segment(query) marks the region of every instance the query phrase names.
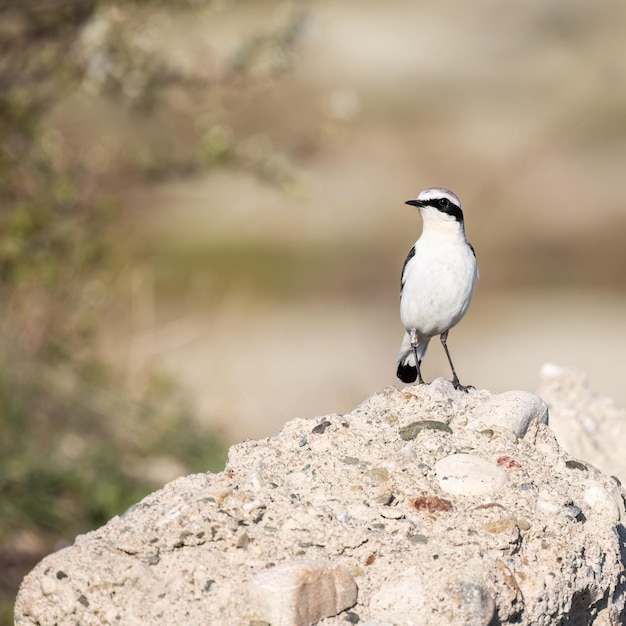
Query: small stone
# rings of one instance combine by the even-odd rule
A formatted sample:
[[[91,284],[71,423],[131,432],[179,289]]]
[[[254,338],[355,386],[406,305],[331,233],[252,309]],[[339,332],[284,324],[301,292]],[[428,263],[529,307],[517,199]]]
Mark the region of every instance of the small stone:
[[[595,512],[607,516],[612,522],[617,523],[620,519],[620,508],[610,493],[600,484],[595,481],[589,481],[583,497],[585,503]]]
[[[467,626],[487,626],[492,623],[495,611],[495,602],[493,596],[481,585],[474,582],[464,581],[450,586],[448,590],[451,603],[455,609],[455,623],[461,623]]]
[[[262,501],[258,500],[251,500],[253,501],[245,502],[242,506],[242,511],[246,513],[250,513],[261,509],[265,509],[266,505]]]
[[[368,472],[374,482],[378,483],[382,483],[386,482],[389,478],[389,472],[386,468],[378,467],[374,467]]]
[[[503,488],[507,481],[506,474],[503,469],[475,455],[461,453],[451,455],[442,459],[435,464],[435,471],[441,490],[454,495],[487,495],[496,493]]]
[[[486,402],[475,409],[472,414],[472,420],[485,426],[498,427],[512,431],[517,437],[522,438],[526,433],[530,424],[534,419],[547,425],[548,421],[548,406],[538,395],[523,391],[509,391],[491,397]]]
[[[45,596],[53,595],[57,590],[57,585],[55,581],[51,578],[47,576],[42,576],[40,585],[42,593]]]
[[[392,504],[395,498],[392,492],[388,492],[374,498],[374,502],[384,506],[388,506]]]
[[[452,503],[448,500],[432,495],[428,496],[423,496],[415,498],[410,501],[411,506],[418,511],[424,511],[430,513],[446,512],[452,510]]]
[[[587,465],[579,461],[575,460],[567,460],[565,463],[566,467],[582,471],[588,471],[588,469]]]
[[[506,517],[491,521],[485,522],[482,526],[484,530],[490,533],[495,534],[499,534],[513,531],[518,527],[515,519],[511,517]]]
[[[353,457],[349,456],[345,456],[340,459],[342,463],[349,465],[356,465],[360,462],[358,458]]]
[[[355,604],[357,599],[357,586],[347,568],[324,561],[299,560],[287,562],[255,574],[249,585],[249,598],[252,611],[261,618],[275,626],[307,626],[327,617],[333,616]]]
[[[399,419],[397,415],[393,414],[387,414],[384,419],[391,426],[395,426],[399,423]]]
[[[496,460],[496,464],[500,467],[507,469],[517,469],[521,467],[519,463],[513,458],[507,455],[502,455]]]
[[[314,434],[323,434],[325,431],[327,427],[331,425],[331,422],[327,420],[324,420],[318,424],[314,427],[313,428],[311,432]]]
[[[150,565],[157,565],[160,561],[160,557],[158,552],[150,552],[145,556],[145,561]]]
[[[549,497],[543,494],[540,494],[537,500],[537,507],[546,513],[551,514],[557,514],[561,508],[559,504]]]
[[[265,466],[261,463],[255,463],[249,472],[246,478],[246,482],[249,483],[253,490],[257,492],[262,490],[266,486],[265,473]]]
[[[585,522],[586,518],[581,508],[573,504],[569,504],[564,507],[567,513],[567,516],[573,520],[579,522]]]
[[[419,433],[423,430],[428,429],[438,430],[449,433],[453,432],[451,428],[444,422],[433,420],[420,420],[403,427],[399,431],[400,436],[403,440],[408,441],[416,438]]]

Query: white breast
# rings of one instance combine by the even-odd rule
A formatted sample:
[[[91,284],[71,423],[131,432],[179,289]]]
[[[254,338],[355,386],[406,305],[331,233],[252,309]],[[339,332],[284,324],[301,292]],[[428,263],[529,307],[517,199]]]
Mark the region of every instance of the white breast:
[[[405,267],[404,282],[400,307],[401,321],[407,330],[414,328],[420,335],[429,337],[441,334],[457,324],[462,318],[469,307],[478,273],[475,256],[465,241],[464,236],[456,238],[423,235],[415,245],[415,254]]]

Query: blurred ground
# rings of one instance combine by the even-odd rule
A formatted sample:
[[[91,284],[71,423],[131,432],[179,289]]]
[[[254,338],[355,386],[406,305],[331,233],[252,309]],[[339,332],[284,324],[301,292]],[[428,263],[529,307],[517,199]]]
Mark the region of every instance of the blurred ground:
[[[593,387],[626,403],[620,364],[624,344],[626,197],[626,58],[623,53],[626,6],[615,1],[503,4],[492,0],[471,3],[394,1],[385,3],[312,1],[295,72],[266,88],[238,93],[221,103],[233,128],[261,151],[273,140],[288,156],[292,176],[280,189],[251,174],[224,170],[147,183],[125,191],[119,236],[141,253],[142,262],[128,271],[103,338],[110,358],[126,364],[130,380],[147,365],[159,364],[178,375],[195,397],[200,416],[224,429],[233,440],[275,433],[288,418],[348,410],[380,388],[395,383],[395,359],[402,332],[397,313],[400,267],[421,226],[418,215],[402,203],[427,186],[440,185],[453,189],[463,201],[469,237],[477,251],[482,276],[469,315],[450,335],[450,347],[462,380],[491,390],[534,389],[545,360],[587,371]],[[202,11],[196,17],[168,21],[166,44],[174,57],[210,66],[243,34],[274,21],[273,3],[255,2]],[[440,345],[433,340],[425,364],[426,378],[449,374]],[[73,101],[55,113],[58,125],[77,128],[86,102]],[[108,140],[113,160],[124,157],[124,141],[114,142],[124,116],[116,111]],[[184,144],[195,128],[190,121],[172,141]]]

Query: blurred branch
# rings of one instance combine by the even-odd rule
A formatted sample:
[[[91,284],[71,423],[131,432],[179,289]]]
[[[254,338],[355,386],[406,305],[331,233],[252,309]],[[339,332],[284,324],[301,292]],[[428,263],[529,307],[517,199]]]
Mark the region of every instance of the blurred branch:
[[[292,67],[306,15],[302,4],[290,4],[282,24],[241,44],[218,72],[209,73],[175,66],[157,39],[142,36],[148,14],[159,17],[171,10],[195,10],[186,2],[112,2],[89,0],[7,0],[0,6],[0,299],[0,543],[29,525],[53,536],[71,534],[102,522],[145,492],[155,480],[148,468],[150,459],[166,457],[182,472],[218,468],[223,459],[223,444],[197,427],[187,400],[174,381],[147,375],[140,402],[131,401],[125,394],[119,373],[102,362],[96,343],[96,333],[112,279],[114,243],[108,237],[116,206],[95,170],[85,163],[82,151],[71,151],[62,132],[48,124],[48,112],[82,88],[129,106],[132,115],[142,116],[154,110],[168,113],[167,91],[175,87],[201,100],[201,117],[209,122],[195,125],[199,150],[192,149],[200,165],[256,168],[270,180],[285,185],[292,171],[269,135],[238,140],[235,127],[212,112],[216,102],[206,94],[242,85],[272,80]],[[162,168],[166,174],[176,163],[166,153]]]
[[[59,82],[73,67],[65,61],[81,28],[94,11],[96,4],[95,0],[6,0],[0,8],[0,106],[4,123],[0,131],[4,136],[10,128],[9,123],[22,122],[17,128],[23,132],[29,125],[28,114],[39,112],[59,94]]]

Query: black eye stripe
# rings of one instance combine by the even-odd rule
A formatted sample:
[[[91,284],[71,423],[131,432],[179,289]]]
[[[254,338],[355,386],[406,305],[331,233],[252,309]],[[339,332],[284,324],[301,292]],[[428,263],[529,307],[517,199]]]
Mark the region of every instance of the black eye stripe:
[[[461,209],[458,205],[446,198],[440,197],[424,201],[424,204],[432,207],[455,218],[458,222],[464,222],[463,214]]]

